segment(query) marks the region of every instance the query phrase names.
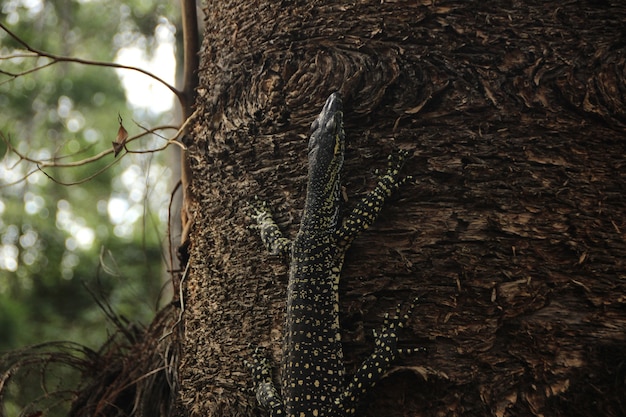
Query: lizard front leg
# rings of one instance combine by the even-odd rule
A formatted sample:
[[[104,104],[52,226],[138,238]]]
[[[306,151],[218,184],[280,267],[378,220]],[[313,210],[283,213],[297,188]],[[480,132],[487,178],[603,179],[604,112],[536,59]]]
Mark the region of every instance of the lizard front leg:
[[[257,347],[254,352],[252,362],[246,361],[245,363],[250,370],[252,374],[255,387],[255,393],[258,403],[269,411],[271,417],[276,417],[285,415],[283,402],[272,380],[270,363],[265,353],[264,349]]]
[[[363,231],[373,224],[381,211],[386,200],[389,197],[410,177],[400,177],[400,171],[408,155],[407,151],[402,150],[396,155],[390,155],[387,169],[385,173],[379,177],[376,187],[365,196],[354,208],[337,231],[337,241],[340,246],[347,249],[362,230]]]
[[[284,237],[278,226],[273,218],[270,210],[265,202],[261,202],[257,201],[250,205],[254,213],[252,216],[255,220],[257,224],[251,227],[259,229],[261,239],[264,245],[272,255],[282,255],[291,253],[292,241]]]
[[[253,377],[255,395],[260,405],[270,412],[270,417],[277,417],[285,415],[285,410],[283,402],[280,395],[273,382],[271,375],[271,367],[269,361],[263,348],[257,347],[254,352],[252,360],[244,362],[251,372]],[[257,201],[250,205],[253,210],[253,217],[257,224],[251,227],[259,229],[261,239],[264,245],[272,255],[291,254],[292,241],[283,236],[278,226],[274,220],[266,203]]]

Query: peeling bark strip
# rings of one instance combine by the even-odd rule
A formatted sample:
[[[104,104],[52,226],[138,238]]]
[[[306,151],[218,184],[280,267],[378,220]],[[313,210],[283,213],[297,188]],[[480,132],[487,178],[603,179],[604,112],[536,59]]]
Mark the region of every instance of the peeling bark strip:
[[[388,153],[397,146],[413,152],[403,172],[416,178],[387,209],[372,229],[358,238],[347,256],[342,278],[340,316],[347,373],[352,373],[373,347],[372,329],[380,326],[383,314],[412,293],[426,293],[421,317],[410,322],[402,343],[428,346],[430,355],[404,358],[370,395],[365,416],[616,416],[626,414],[626,305],[626,196],[626,31],[626,4],[616,1],[543,2],[539,1],[484,2],[472,1],[382,3],[377,1],[342,4],[334,2],[221,1],[208,4],[198,103],[202,115],[196,124],[190,158],[194,174],[196,228],[191,236],[190,273],[186,280],[185,341],[181,366],[182,402],[192,416],[247,416],[256,413],[255,400],[243,361],[251,354],[250,341],[273,347],[280,346],[287,275],[282,259],[268,262],[249,226],[245,205],[252,195],[268,201],[283,232],[293,236],[300,221],[306,183],[306,131],[330,91],[341,90],[345,98],[346,162],[344,169],[345,195],[354,202],[371,189]],[[280,363],[280,351],[274,348],[272,363]]]

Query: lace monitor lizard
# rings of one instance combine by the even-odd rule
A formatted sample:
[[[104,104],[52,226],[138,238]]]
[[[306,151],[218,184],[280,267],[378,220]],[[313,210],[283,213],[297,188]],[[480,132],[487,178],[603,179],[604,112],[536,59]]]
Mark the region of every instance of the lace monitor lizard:
[[[376,186],[352,211],[342,223],[339,217],[340,191],[340,175],[344,159],[345,137],[343,126],[342,100],[339,93],[333,93],[327,100],[320,114],[312,124],[308,145],[309,175],[305,206],[299,230],[293,242],[283,237],[265,204],[253,205],[255,219],[263,242],[272,254],[290,254],[290,265],[282,365],[282,384],[280,394],[272,382],[270,365],[264,351],[257,347],[253,361],[246,363],[252,370],[257,400],[272,416],[307,417],[343,417],[353,415],[363,394],[386,372],[398,353],[396,332],[398,327],[402,327],[410,312],[400,318],[398,308],[394,318],[386,316],[382,331],[376,334],[375,351],[364,362],[348,384],[344,383],[345,374],[339,324],[339,281],[346,251],[358,234],[374,222],[385,201],[404,181],[398,174],[407,153],[403,152],[396,158],[391,158],[386,172],[380,177]]]

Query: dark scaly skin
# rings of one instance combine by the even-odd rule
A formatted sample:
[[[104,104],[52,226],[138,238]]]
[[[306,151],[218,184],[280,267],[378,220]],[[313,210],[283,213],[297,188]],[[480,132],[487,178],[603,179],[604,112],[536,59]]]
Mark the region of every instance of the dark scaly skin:
[[[382,331],[376,335],[376,350],[362,365],[350,382],[346,385],[339,322],[339,280],[346,251],[357,235],[373,223],[387,198],[404,180],[399,180],[399,170],[406,153],[390,163],[386,173],[380,177],[377,185],[353,210],[343,223],[339,223],[340,187],[340,175],[344,158],[345,139],[341,96],[334,92],[327,100],[321,112],[312,125],[309,143],[309,177],[305,207],[298,234],[292,243],[283,237],[265,205],[257,206],[255,216],[265,246],[274,254],[291,254],[283,351],[281,395],[272,384],[269,362],[258,348],[251,366],[258,400],[273,416],[316,417],[342,417],[353,415],[363,394],[382,376],[398,353],[396,331],[408,316],[386,318]]]

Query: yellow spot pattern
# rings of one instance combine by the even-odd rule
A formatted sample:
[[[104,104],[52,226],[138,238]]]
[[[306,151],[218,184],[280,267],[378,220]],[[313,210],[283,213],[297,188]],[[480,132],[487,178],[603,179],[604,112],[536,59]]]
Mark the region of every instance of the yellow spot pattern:
[[[309,176],[306,201],[299,231],[293,242],[283,237],[265,204],[253,204],[255,218],[263,243],[272,254],[290,254],[290,265],[280,395],[272,382],[269,361],[259,353],[255,351],[255,363],[251,365],[257,398],[260,404],[268,410],[271,416],[286,415],[290,417],[346,417],[355,413],[363,393],[383,375],[398,352],[395,328],[403,326],[398,312],[392,320],[386,317],[382,331],[376,335],[376,350],[363,364],[347,385],[344,380],[345,376],[339,321],[339,281],[346,251],[357,236],[375,221],[385,201],[405,180],[399,177],[399,172],[407,153],[401,152],[399,157],[391,158],[386,172],[380,176],[376,186],[351,212],[341,223],[338,218],[341,198],[340,177],[344,159],[345,139],[341,97],[335,92],[327,100],[321,112],[311,127],[312,133],[309,139]]]

